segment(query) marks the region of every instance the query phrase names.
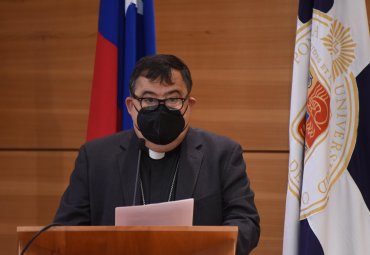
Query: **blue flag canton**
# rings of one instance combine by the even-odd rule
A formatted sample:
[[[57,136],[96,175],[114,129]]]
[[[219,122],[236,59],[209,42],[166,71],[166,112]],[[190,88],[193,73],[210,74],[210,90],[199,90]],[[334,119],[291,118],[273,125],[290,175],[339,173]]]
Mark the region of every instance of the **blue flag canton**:
[[[137,1],[137,5],[131,2],[127,7],[127,9],[122,12],[122,8],[120,8],[122,18],[122,22],[119,22],[120,27],[120,31],[118,42],[118,105],[122,110],[122,129],[128,129],[133,126],[131,118],[124,105],[124,101],[126,97],[130,96],[129,83],[130,77],[137,61],[141,58],[148,55],[152,55],[156,53],[155,30],[154,7],[153,0]]]

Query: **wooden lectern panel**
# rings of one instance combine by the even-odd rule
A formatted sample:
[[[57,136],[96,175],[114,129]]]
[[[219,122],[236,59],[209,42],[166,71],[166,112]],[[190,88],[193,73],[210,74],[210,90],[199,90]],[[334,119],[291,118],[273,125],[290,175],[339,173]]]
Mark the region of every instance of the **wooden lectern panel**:
[[[168,254],[187,255],[191,254],[204,255],[234,255],[235,253],[238,228],[234,226],[220,226],[166,227],[154,226],[126,227],[104,226],[62,226],[49,229],[36,238],[25,254],[28,255],[75,255],[128,254],[132,255],[139,254],[151,255]],[[20,253],[29,240],[42,228],[40,227],[17,227],[19,252]]]

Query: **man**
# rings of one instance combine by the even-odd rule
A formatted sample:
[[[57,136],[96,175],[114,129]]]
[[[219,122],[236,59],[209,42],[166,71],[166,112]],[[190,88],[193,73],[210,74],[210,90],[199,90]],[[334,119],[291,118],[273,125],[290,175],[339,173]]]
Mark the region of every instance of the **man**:
[[[157,55],[142,58],[136,65],[130,80],[130,88],[131,96],[126,99],[126,105],[133,121],[134,129],[89,142],[81,147],[69,185],[62,198],[60,206],[53,222],[69,225],[114,225],[114,218],[115,207],[163,202],[191,198],[195,200],[193,221],[194,225],[233,225],[238,226],[237,254],[247,254],[258,244],[260,230],[258,213],[254,203],[254,194],[250,188],[240,145],[227,138],[189,127],[189,120],[192,108],[196,101],[190,94],[192,87],[190,71],[180,59],[171,55]],[[141,150],[140,169],[137,185],[135,183],[138,164],[139,150]],[[145,142],[145,146],[140,144],[140,140]]]

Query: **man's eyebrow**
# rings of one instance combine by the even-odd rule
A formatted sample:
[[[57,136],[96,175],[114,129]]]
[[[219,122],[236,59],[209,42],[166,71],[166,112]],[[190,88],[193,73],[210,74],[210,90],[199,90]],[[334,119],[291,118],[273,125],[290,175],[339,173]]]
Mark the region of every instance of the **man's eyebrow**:
[[[141,95],[141,97],[147,96],[151,96],[155,97],[157,94],[155,92],[147,90],[145,90]]]
[[[168,96],[173,94],[177,94],[181,95],[181,91],[177,89],[176,89],[169,91],[165,93],[165,96]]]
[[[159,95],[153,91],[149,90],[144,90],[141,95],[141,97],[149,96],[152,97],[156,97]],[[165,97],[168,96],[175,94],[178,94],[180,96],[182,95],[180,90],[176,89],[168,91],[164,95]]]

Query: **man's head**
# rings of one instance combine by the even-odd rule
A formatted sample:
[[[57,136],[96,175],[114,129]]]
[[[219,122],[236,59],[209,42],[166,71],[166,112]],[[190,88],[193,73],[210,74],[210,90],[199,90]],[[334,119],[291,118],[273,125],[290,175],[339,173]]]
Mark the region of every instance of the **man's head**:
[[[141,76],[142,76],[153,82],[154,81],[158,81],[164,85],[173,85],[172,76],[172,71],[175,70],[179,71],[186,86],[188,94],[190,94],[192,87],[192,81],[190,71],[183,61],[173,55],[158,54],[158,55],[143,57],[137,62],[129,81],[131,95],[135,92],[136,84],[136,80]]]
[[[145,138],[147,147],[158,152],[166,152],[171,150],[178,146],[183,140],[189,127],[189,121],[191,109],[195,102],[194,98],[190,96],[192,85],[191,75],[187,66],[179,59],[172,55],[155,55],[142,58],[137,63],[131,76],[130,83],[130,97],[126,98],[126,105],[134,124],[134,129],[139,138]]]

